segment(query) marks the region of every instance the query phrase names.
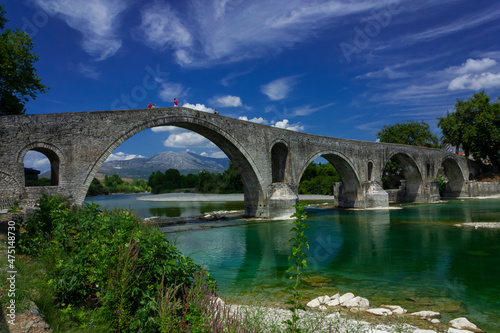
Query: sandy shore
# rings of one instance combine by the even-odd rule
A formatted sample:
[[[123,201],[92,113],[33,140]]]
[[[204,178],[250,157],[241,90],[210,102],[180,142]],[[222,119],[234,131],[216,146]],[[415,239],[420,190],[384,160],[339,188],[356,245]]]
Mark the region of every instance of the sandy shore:
[[[146,195],[138,197],[137,196],[137,200],[154,201],[169,201],[173,202],[178,201],[201,201],[199,202],[208,201],[212,202],[217,201],[244,201],[243,194],[211,194],[189,193],[166,193],[164,194],[150,195]],[[334,196],[319,195],[300,195],[299,200],[317,200],[334,201]]]

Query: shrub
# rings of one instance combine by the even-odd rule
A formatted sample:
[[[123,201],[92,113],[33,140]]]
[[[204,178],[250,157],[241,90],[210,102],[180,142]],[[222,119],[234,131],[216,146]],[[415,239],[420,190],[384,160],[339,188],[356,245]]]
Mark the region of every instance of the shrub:
[[[129,211],[103,210],[96,204],[87,204],[75,210],[69,208],[63,198],[43,196],[39,202],[39,208],[28,220],[18,238],[21,251],[38,256],[45,265],[49,279],[48,284],[55,297],[55,304],[60,307],[73,310],[75,315],[82,307],[93,311],[94,320],[100,323],[106,323],[112,331],[120,331],[128,330],[146,332],[155,332],[159,330],[157,314],[158,305],[156,298],[163,277],[164,284],[171,285],[175,283],[191,286],[195,274],[201,268],[175,248],[158,229],[141,224],[139,219]],[[215,286],[215,281],[210,276],[206,276],[206,283]]]

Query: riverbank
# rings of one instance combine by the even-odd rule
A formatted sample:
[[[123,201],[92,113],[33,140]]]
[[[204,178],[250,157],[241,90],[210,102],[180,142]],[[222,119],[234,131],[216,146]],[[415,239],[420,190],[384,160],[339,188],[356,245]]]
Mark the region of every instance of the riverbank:
[[[193,201],[206,202],[229,201],[244,201],[244,194],[213,194],[191,193],[165,193],[163,194],[154,194],[137,197],[137,200],[150,201],[164,201],[168,202]],[[322,200],[329,201],[334,201],[334,196],[320,195],[299,195],[299,200],[312,201],[318,201]]]

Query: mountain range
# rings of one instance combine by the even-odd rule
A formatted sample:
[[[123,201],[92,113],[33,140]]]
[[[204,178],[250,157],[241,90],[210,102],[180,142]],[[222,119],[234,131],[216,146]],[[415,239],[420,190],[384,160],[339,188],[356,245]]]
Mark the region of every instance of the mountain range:
[[[126,160],[116,160],[104,162],[99,170],[98,175],[106,175],[110,176],[117,173],[121,178],[129,178],[148,179],[151,173],[158,171],[164,172],[170,168],[179,170],[181,174],[185,175],[191,173],[195,174],[203,170],[210,172],[220,173],[229,167],[229,158],[213,158],[204,156],[189,152],[179,152],[165,151],[148,158],[137,158]]]

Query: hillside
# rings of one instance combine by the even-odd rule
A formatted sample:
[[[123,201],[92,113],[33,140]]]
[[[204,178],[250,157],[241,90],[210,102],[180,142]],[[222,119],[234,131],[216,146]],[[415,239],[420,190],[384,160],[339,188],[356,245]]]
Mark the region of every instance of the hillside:
[[[99,168],[98,176],[117,174],[122,178],[130,178],[147,179],[152,172],[159,171],[164,172],[170,168],[179,170],[182,174],[197,173],[202,170],[213,172],[223,172],[229,166],[229,159],[225,158],[212,158],[203,156],[189,152],[177,152],[165,151],[148,158],[138,158],[127,160],[118,160],[106,162]]]

